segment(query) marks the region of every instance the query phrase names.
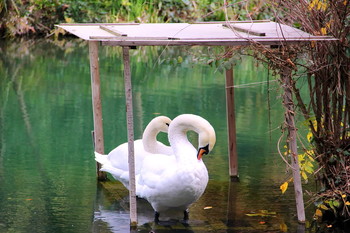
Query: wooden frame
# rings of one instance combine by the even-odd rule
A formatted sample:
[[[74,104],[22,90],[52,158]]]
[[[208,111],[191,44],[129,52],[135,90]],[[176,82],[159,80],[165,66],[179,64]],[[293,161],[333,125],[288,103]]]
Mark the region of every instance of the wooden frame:
[[[253,42],[268,46],[273,45],[277,46],[294,43],[310,43],[310,41],[329,40],[334,40],[334,38],[322,36],[314,36],[297,29],[281,24],[265,20],[261,21],[254,21],[208,22],[189,24],[140,24],[136,23],[112,24],[62,24],[57,26],[89,42],[89,47],[94,125],[94,140],[95,150],[100,153],[104,153],[101,97],[100,92],[100,83],[98,59],[98,44],[101,43],[105,46],[121,46],[123,50],[125,89],[127,112],[127,119],[129,154],[130,198],[130,215],[131,225],[137,225],[137,213],[135,189],[134,144],[131,77],[130,69],[129,46],[197,46],[248,46]],[[238,159],[236,147],[236,132],[234,102],[233,68],[226,71],[226,98],[228,133],[229,174],[231,178],[238,178]],[[288,122],[289,142],[292,154],[293,172],[297,208],[298,222],[305,222],[305,215],[297,153],[296,132],[293,115],[289,114],[292,110],[290,105],[286,104],[290,102],[291,96],[291,88],[285,88],[285,95],[286,121]],[[291,80],[291,70],[286,70],[280,73],[287,86]],[[97,175],[100,181],[106,179],[106,174],[99,171],[101,165],[97,164]]]

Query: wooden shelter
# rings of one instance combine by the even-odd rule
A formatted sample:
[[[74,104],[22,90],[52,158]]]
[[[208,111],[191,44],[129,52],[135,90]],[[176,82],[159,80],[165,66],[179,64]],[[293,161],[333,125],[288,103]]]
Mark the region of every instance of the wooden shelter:
[[[248,46],[253,42],[268,46],[279,46],[288,44],[332,39],[328,37],[314,36],[295,28],[278,23],[262,20],[264,21],[253,21],[207,22],[190,24],[186,23],[158,24],[119,23],[99,24],[60,24],[59,27],[89,42],[92,93],[94,122],[94,136],[95,150],[100,153],[104,153],[104,146],[102,120],[102,113],[98,56],[99,43],[105,46],[121,46],[123,50],[125,89],[126,101],[129,154],[130,194],[130,219],[132,224],[137,222],[134,165],[134,141],[132,95],[129,50],[130,46],[193,46],[197,45],[204,46]],[[236,132],[234,102],[233,73],[232,68],[226,71],[226,98],[228,134],[229,173],[231,177],[238,177],[238,168],[236,146]],[[294,184],[296,198],[298,221],[303,223],[305,219],[303,197],[297,153],[296,140],[296,130],[293,116],[287,118],[290,132],[289,144],[291,149]],[[291,94],[290,84],[291,70],[286,70],[280,74],[286,77],[284,88],[286,95],[285,104],[286,112],[291,111],[293,106],[290,106]],[[97,170],[99,179],[105,178],[105,174],[99,172],[99,164]]]

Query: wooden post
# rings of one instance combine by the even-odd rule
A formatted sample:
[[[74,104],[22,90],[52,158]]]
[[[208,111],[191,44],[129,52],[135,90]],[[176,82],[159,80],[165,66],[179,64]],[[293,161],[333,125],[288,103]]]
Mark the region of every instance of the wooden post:
[[[129,47],[123,47],[124,74],[125,89],[126,105],[127,125],[128,137],[128,151],[129,173],[129,189],[130,211],[130,223],[132,227],[137,226],[137,212],[136,193],[135,170],[134,147],[134,136],[133,113],[132,89],[131,80],[130,62],[129,53]]]
[[[291,157],[291,164],[293,172],[293,178],[295,195],[298,221],[301,223],[305,223],[305,214],[302,188],[300,171],[298,158],[297,143],[297,130],[295,125],[294,112],[294,105],[292,97],[292,69],[286,66],[281,72],[281,78],[284,90],[283,100],[283,104],[285,108],[285,123],[288,130],[288,137],[287,139],[289,146]]]
[[[89,41],[89,45],[90,67],[91,77],[92,99],[93,110],[94,130],[93,136],[94,142],[94,147],[95,151],[99,153],[104,154],[104,141],[103,134],[102,111],[101,99],[100,88],[100,76],[99,72],[98,51],[98,43],[100,42],[94,41]],[[107,176],[105,172],[100,171],[101,166],[98,162],[96,167],[97,173],[98,180],[106,180]]]
[[[234,102],[234,85],[233,68],[226,70],[226,111],[227,115],[228,135],[228,143],[229,165],[229,174],[232,180],[233,179],[237,179],[238,177],[238,158],[237,154],[236,135],[235,109]]]

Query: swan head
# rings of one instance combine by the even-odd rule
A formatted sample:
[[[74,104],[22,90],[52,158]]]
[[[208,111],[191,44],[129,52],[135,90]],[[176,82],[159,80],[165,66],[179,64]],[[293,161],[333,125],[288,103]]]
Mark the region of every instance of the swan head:
[[[186,135],[187,131],[195,131],[198,135],[198,142],[197,159],[200,160],[204,154],[208,154],[213,148],[215,144],[216,140],[215,130],[209,122],[205,119],[199,116],[192,114],[183,114],[176,117],[171,123],[169,130],[169,141],[172,146],[174,142],[179,141],[178,136],[180,139],[182,134],[182,139]],[[186,141],[189,143],[187,139],[186,136]]]
[[[155,117],[149,124],[153,127],[152,128],[156,129],[160,132],[162,132],[167,133],[169,128],[170,122],[171,124],[171,119],[165,116],[157,116],[159,117]]]
[[[165,116],[158,116],[151,120],[144,131],[143,136],[142,138],[155,137],[160,132],[168,133],[169,126],[171,122],[171,119]]]
[[[212,151],[213,148],[216,142],[216,137],[214,128],[211,126],[209,122],[203,122],[203,126],[205,126],[201,131],[199,134],[198,142],[199,140],[198,149],[197,158],[199,161],[202,157],[202,156],[207,154]]]

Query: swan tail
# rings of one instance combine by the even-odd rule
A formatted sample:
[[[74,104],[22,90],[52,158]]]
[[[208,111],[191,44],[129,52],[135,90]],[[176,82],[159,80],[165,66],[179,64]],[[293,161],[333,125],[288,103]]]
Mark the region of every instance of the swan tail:
[[[113,177],[115,179],[119,181],[128,189],[129,189],[129,175],[128,171],[120,170],[122,169],[115,168],[110,165],[102,165],[100,171],[104,171],[110,173]]]
[[[95,160],[99,163],[103,165],[104,165],[109,163],[108,156],[106,155],[101,154],[95,151],[94,154],[95,152]]]
[[[113,166],[108,159],[108,156],[106,155],[101,154],[97,152],[95,152],[95,160],[102,165],[100,171],[102,171],[110,173],[113,177],[114,179],[119,180],[127,189],[129,185],[129,172],[118,168],[114,167]]]
[[[103,165],[102,166],[100,170],[100,171],[104,171],[109,173],[113,175],[113,177],[114,177],[119,180],[119,178],[124,178],[125,174],[124,174],[125,172],[120,169],[115,168],[109,165],[105,165],[107,164]]]

